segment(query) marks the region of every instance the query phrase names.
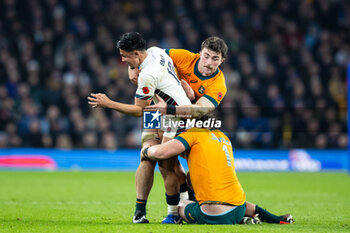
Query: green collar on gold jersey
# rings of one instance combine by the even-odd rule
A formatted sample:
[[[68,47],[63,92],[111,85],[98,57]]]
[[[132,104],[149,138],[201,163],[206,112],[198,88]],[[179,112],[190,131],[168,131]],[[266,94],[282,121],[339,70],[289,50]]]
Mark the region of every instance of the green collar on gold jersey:
[[[200,59],[199,57],[194,67],[194,73],[198,78],[202,80],[202,81],[207,80],[211,78],[216,76],[219,72],[219,69],[216,70],[212,75],[208,76],[204,76],[200,73],[198,69],[198,64]]]

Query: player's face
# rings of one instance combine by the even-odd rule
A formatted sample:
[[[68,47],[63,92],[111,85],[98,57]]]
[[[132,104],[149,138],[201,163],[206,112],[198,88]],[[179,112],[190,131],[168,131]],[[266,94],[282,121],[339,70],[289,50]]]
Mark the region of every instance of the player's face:
[[[198,64],[198,68],[200,72],[206,76],[213,74],[222,63],[224,60],[220,52],[216,52],[207,48],[204,48],[200,53],[200,60]]]
[[[140,53],[138,51],[134,51],[128,52],[121,49],[120,50],[120,54],[123,62],[127,63],[131,68],[135,68],[139,67],[140,63]]]

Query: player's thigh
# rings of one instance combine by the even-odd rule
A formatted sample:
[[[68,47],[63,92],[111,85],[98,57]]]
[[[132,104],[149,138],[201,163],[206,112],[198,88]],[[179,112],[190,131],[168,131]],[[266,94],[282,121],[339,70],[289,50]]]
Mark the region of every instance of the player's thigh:
[[[175,165],[178,163],[178,159],[177,156],[164,160],[158,161],[159,169],[163,176],[167,174],[166,173],[170,172],[174,172]],[[164,133],[161,138],[161,142],[162,144],[167,142],[173,139],[173,137],[168,135],[167,137]],[[161,131],[157,132],[160,134],[163,132]],[[175,134],[174,135],[175,137]]]
[[[146,130],[142,132],[142,147],[148,147],[160,144],[161,142],[158,135],[157,131]],[[152,167],[154,168],[156,164],[156,161],[150,160],[143,160],[142,162],[141,160],[140,166],[145,167],[145,166]],[[141,153],[142,149],[140,152],[140,158],[142,157]]]
[[[161,141],[157,130],[155,130],[147,129],[142,132],[141,139],[142,147],[148,147],[162,143],[161,142]]]

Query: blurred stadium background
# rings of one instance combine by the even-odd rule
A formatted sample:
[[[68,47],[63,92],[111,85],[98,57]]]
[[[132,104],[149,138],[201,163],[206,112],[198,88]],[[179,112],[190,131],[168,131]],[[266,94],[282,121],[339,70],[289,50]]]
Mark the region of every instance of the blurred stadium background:
[[[347,92],[346,71],[350,56],[350,2],[343,0],[252,0],[248,1],[236,0],[209,1],[203,0],[186,1],[182,0],[164,1],[160,0],[132,1],[90,0],[34,0],[30,1],[2,0],[0,6],[0,143],[3,166],[23,161],[21,156],[14,159],[14,155],[38,154],[48,156],[44,158],[33,157],[39,164],[51,159],[60,168],[85,167],[74,162],[68,166],[59,165],[72,159],[75,152],[67,153],[69,149],[103,149],[108,151],[106,160],[113,158],[113,152],[117,156],[123,156],[124,150],[140,148],[141,120],[104,109],[90,109],[87,103],[87,96],[92,92],[106,93],[111,99],[133,104],[136,87],[129,82],[127,75],[127,66],[121,62],[115,43],[123,32],[139,31],[146,37],[149,47],[154,45],[164,48],[184,48],[198,53],[202,41],[209,36],[216,35],[224,39],[229,47],[229,57],[222,66],[228,90],[217,113],[224,125],[223,129],[230,136],[239,157],[241,149],[263,149],[288,151],[242,151],[244,158],[267,159],[272,158],[289,160],[313,163],[314,156],[325,155],[328,165],[313,165],[319,168],[347,169],[346,150],[348,146],[347,123]],[[124,153],[134,155],[134,168],[138,162],[138,151],[131,150]],[[15,148],[40,148],[46,150],[32,151]],[[310,152],[303,149],[320,149],[321,151]],[[81,160],[88,152],[81,152]],[[52,151],[53,148],[65,150]]]

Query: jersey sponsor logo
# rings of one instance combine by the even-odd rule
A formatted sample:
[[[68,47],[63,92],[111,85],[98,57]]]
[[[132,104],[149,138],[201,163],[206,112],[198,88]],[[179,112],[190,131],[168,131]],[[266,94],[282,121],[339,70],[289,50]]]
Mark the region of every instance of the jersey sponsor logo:
[[[190,80],[190,83],[197,83],[199,81],[197,80]]]
[[[148,87],[143,87],[142,90],[144,94],[148,94],[150,92]]]
[[[219,101],[222,99],[223,95],[223,93],[221,92],[219,92],[217,98],[218,102]]]
[[[201,85],[198,90],[199,93],[202,94],[204,93],[205,88]]]

